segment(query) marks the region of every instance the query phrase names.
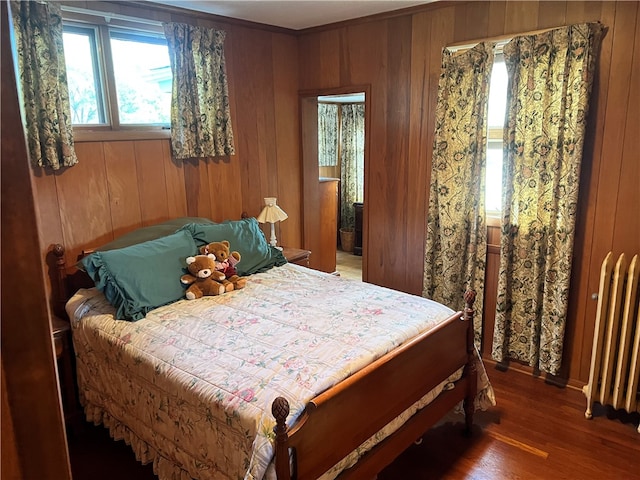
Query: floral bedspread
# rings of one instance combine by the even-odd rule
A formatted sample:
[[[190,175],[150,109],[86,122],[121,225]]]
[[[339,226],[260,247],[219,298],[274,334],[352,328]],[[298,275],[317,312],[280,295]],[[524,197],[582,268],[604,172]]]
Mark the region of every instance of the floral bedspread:
[[[288,420],[291,425],[302,412],[307,401],[420,332],[432,328],[453,313],[449,308],[426,299],[364,283],[356,282],[289,264],[250,277],[245,289],[192,301],[184,300],[154,310],[138,322],[113,320],[114,309],[96,289],[80,290],[66,305],[72,324],[80,395],[88,420],[108,426],[113,437],[128,442],[141,462],[154,462],[154,470],[160,479],[258,479],[273,477],[273,420],[270,412],[273,399],[281,394],[289,400],[292,412]],[[493,402],[492,391],[484,376],[485,406]],[[445,381],[438,390],[451,386]],[[351,458],[339,468],[354,462]]]

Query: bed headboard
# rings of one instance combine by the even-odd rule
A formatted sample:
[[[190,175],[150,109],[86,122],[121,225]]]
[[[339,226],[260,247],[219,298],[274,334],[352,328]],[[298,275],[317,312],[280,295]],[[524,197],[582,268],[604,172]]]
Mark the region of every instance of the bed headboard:
[[[61,244],[55,244],[52,248],[52,253],[55,260],[55,266],[50,272],[52,291],[52,304],[53,312],[58,316],[62,318],[67,318],[65,306],[72,294],[80,288],[92,288],[94,284],[90,277],[83,271],[75,267],[67,267],[65,257],[65,247]],[[83,251],[83,256],[91,252]]]

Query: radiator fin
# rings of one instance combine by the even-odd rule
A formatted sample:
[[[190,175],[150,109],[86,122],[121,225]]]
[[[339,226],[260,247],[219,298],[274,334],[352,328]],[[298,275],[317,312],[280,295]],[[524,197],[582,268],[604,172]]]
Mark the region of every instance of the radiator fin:
[[[640,404],[638,391],[640,375],[640,289],[638,285],[640,278],[640,261],[636,254],[629,264],[625,255],[621,253],[614,266],[612,252],[609,252],[602,264],[601,268],[589,381],[583,390],[587,398],[587,409],[584,416],[591,419],[593,402],[609,405],[616,409],[623,409],[630,413],[640,411]]]

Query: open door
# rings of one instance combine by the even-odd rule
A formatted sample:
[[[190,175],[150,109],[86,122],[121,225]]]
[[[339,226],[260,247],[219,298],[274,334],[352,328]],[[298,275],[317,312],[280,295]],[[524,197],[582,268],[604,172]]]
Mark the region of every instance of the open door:
[[[323,101],[329,100],[338,102],[355,103],[353,95],[357,95],[365,105],[365,140],[369,107],[365,104],[369,96],[369,86],[357,86],[305,92],[300,93],[301,119],[301,130],[303,177],[303,225],[304,247],[311,251],[310,267],[327,272],[332,273],[336,270],[336,258],[338,238],[338,230],[340,223],[340,175],[336,174],[330,178],[321,176],[321,171],[326,170],[319,167],[318,156],[318,108],[319,98]],[[362,259],[362,278],[366,281],[366,249],[361,247]],[[362,232],[363,245],[366,237],[366,220]],[[366,183],[366,174],[363,179]],[[358,200],[362,203],[363,198]]]

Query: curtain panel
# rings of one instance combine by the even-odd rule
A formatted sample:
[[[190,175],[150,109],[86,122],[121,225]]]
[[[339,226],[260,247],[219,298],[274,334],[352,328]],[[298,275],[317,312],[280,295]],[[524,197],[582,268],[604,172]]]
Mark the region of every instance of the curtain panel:
[[[475,324],[474,323],[476,345],[480,346],[482,329],[483,291],[486,263],[485,179],[486,159],[486,116],[490,77],[493,61],[493,45],[482,43],[461,54],[453,54],[447,50],[443,51],[442,67],[439,81],[427,224],[423,296],[448,305],[459,305],[466,289],[472,289],[477,292]]]
[[[495,360],[517,359],[549,374],[558,374],[561,366],[570,281],[581,163],[586,122],[597,54],[604,29],[601,24],[593,23],[564,27],[535,35],[515,37],[503,48],[509,76],[506,124],[504,134],[505,156],[503,164],[503,203],[500,270],[492,356]]]
[[[341,105],[341,180],[341,204],[340,221],[341,228],[353,229],[355,225],[355,215],[354,202],[362,202],[364,198],[364,162],[365,108],[364,104],[345,104]]]
[[[74,145],[63,43],[63,29],[60,5],[56,2],[32,1],[20,1],[12,0],[10,4],[17,54],[19,77],[18,85],[30,159],[34,166],[49,167],[55,170],[76,164],[77,160]]]
[[[231,155],[235,154],[224,52],[225,32],[191,25],[176,23],[166,23],[164,29],[168,45],[173,77],[171,111],[171,140],[173,156],[177,159],[200,158]]]
[[[339,104],[330,104],[318,103],[318,158],[320,167],[335,167],[338,163],[338,126],[339,118],[338,114],[339,108]]]

